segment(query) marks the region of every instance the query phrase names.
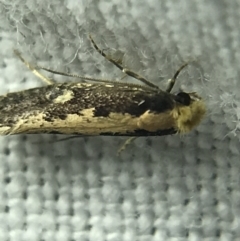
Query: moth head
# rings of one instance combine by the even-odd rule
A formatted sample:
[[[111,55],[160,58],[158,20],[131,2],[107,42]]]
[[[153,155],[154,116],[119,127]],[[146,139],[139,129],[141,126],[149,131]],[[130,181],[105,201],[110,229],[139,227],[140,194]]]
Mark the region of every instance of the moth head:
[[[175,103],[176,103],[175,107],[172,112],[173,118],[175,119],[176,127],[179,133],[186,133],[190,131],[201,122],[206,112],[206,107],[204,102],[201,97],[196,94],[195,92],[189,93],[183,92],[179,92],[179,93],[175,95]]]

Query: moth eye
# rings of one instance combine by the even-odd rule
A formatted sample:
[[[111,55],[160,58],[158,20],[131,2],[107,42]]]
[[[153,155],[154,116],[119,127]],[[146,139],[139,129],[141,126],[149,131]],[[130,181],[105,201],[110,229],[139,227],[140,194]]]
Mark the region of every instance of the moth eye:
[[[181,92],[177,94],[176,96],[176,98],[177,96],[176,101],[184,105],[189,106],[191,101],[190,95],[184,92]]]

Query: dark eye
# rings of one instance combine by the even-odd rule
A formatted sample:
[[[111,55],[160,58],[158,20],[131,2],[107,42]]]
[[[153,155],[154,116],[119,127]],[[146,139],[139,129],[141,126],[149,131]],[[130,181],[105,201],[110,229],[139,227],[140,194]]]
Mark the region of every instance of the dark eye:
[[[190,94],[188,94],[184,92],[181,92],[177,94],[176,97],[176,101],[182,104],[187,106],[190,105],[191,99],[189,95]]]

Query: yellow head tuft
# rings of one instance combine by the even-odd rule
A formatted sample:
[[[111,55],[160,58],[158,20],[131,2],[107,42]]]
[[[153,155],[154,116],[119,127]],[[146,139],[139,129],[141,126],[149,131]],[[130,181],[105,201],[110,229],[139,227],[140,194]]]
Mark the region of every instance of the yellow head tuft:
[[[176,106],[172,111],[172,115],[175,120],[176,126],[175,128],[178,130],[178,133],[183,134],[189,132],[196,126],[200,123],[204,116],[206,112],[206,107],[204,102],[200,97],[195,94],[197,93],[188,93],[190,97],[191,100],[189,105],[183,105],[179,103],[178,102]]]

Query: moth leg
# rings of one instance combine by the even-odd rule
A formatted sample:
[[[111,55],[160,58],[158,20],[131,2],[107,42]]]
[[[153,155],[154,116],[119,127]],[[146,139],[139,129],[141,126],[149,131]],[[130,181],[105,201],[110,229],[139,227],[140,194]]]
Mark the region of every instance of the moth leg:
[[[127,146],[131,144],[137,137],[131,137],[129,138],[122,144],[118,150],[117,155],[118,156],[119,156],[121,152],[125,150]]]
[[[166,92],[169,92],[170,93],[175,83],[178,76],[182,70],[184,68],[189,64],[187,63],[184,64],[178,69],[174,75],[170,80],[168,86],[166,90]]]
[[[28,62],[23,58],[21,54],[18,50],[14,49],[14,52],[17,57],[26,65],[28,69],[30,69],[33,73],[35,75],[38,77],[47,84],[50,85],[54,84],[55,82],[52,80],[51,80],[43,75],[38,71],[37,71],[35,67],[34,67]]]
[[[123,67],[123,66],[116,61],[105,54],[104,51],[99,48],[93,39],[91,35],[89,35],[89,38],[94,47],[97,51],[100,54],[110,62],[112,63],[124,73],[136,79],[137,79],[147,85],[151,87],[159,89],[159,87],[151,82],[147,80],[147,79],[140,75],[136,73],[135,72]]]

